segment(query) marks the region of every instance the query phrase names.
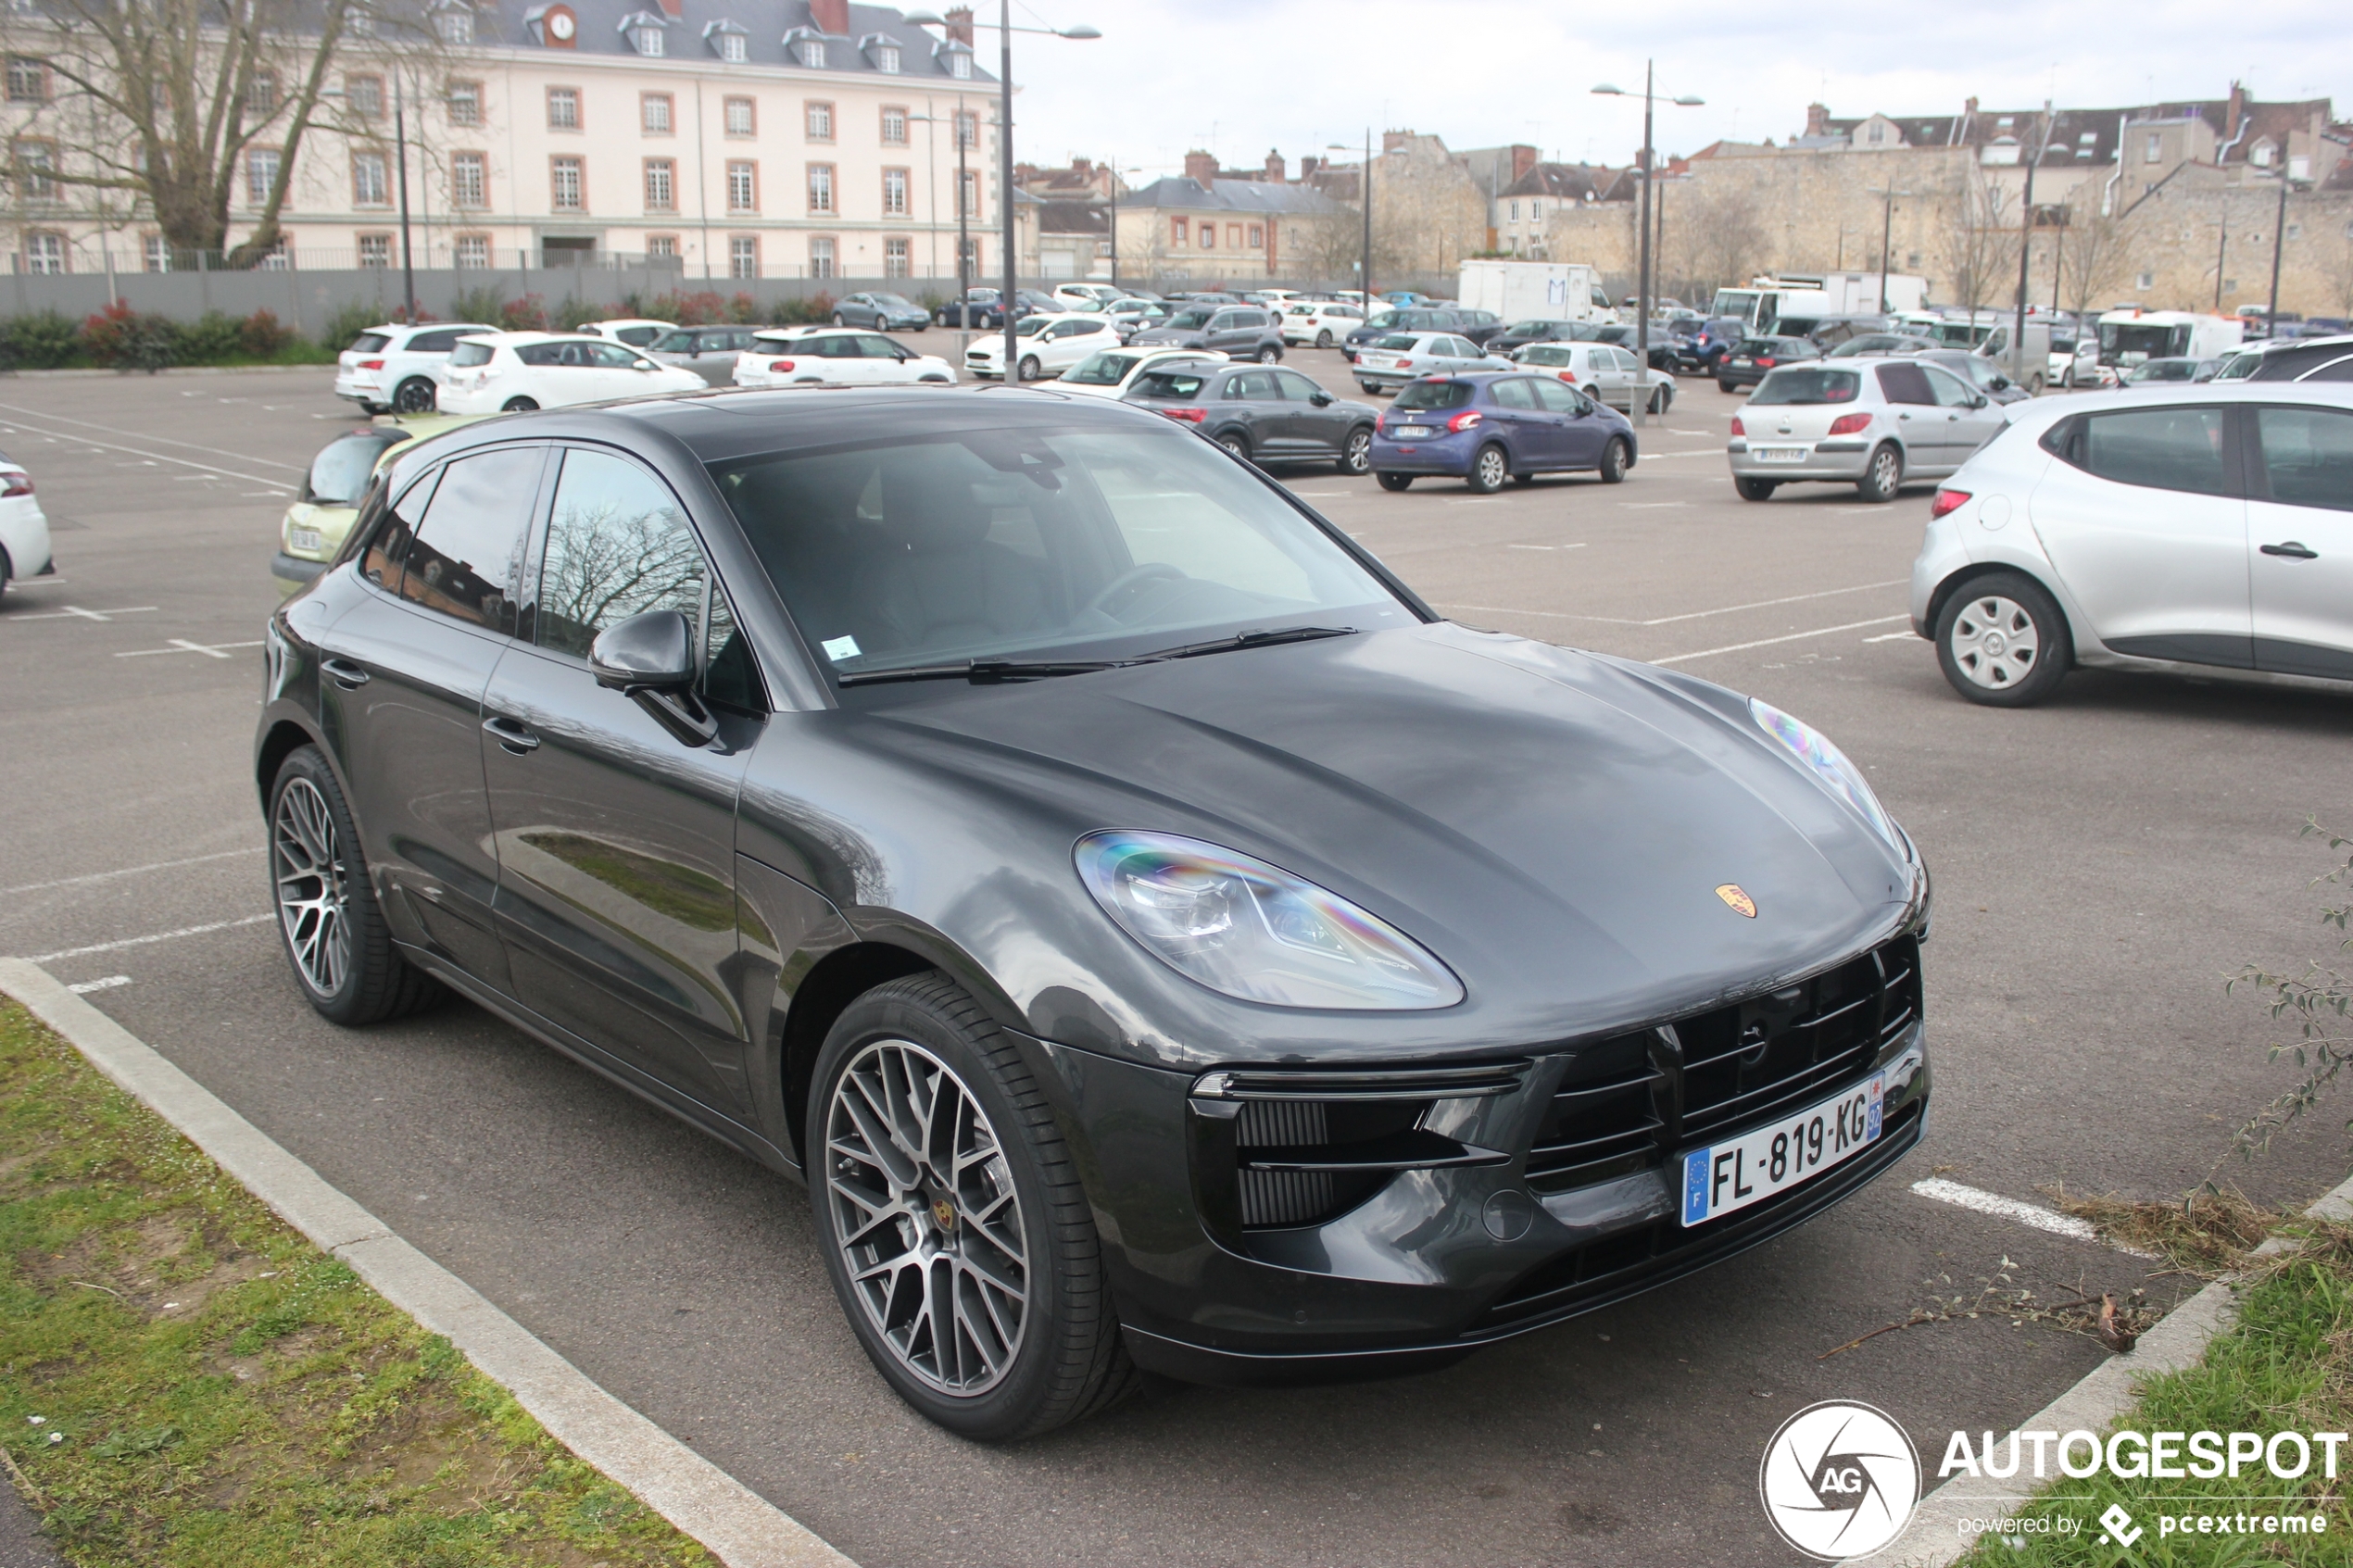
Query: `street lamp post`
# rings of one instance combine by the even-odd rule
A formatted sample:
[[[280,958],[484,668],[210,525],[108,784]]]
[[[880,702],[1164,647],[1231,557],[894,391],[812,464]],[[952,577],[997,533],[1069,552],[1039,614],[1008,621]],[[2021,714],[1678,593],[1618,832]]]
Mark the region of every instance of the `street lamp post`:
[[[1360,192],[1363,224],[1363,245],[1359,282],[1364,320],[1369,323],[1372,313],[1371,267],[1372,235],[1372,140],[1369,126],[1365,133]],[[1327,151],[1356,150],[1342,144],[1327,144]]]
[[[1115,294],[1119,289],[1117,218],[1118,212],[1118,190],[1124,173],[1143,173],[1141,167],[1123,170],[1114,157],[1108,169],[1109,208],[1108,220],[1111,267],[1110,284]]]
[[[406,316],[408,322],[414,323],[417,318],[410,236],[410,220],[405,128],[405,104],[402,87],[402,72],[396,62],[393,72],[396,99],[396,137],[397,175],[399,186],[399,217]]]
[[[1890,314],[1888,282],[1890,267],[1890,248],[1892,242],[1892,211],[1894,200],[1899,197],[1908,198],[1914,194],[1891,188],[1870,190],[1869,194],[1881,194],[1883,201],[1883,216],[1881,276],[1881,314]]]
[[[2285,232],[2285,213],[2289,188],[2295,182],[2284,166],[2281,172],[2268,307],[2265,323],[2267,336],[2275,334],[2278,313],[2282,257]]]
[[[2018,293],[2011,345],[2012,380],[2021,386],[2029,385],[2025,371],[2027,358],[2024,334],[2030,282],[2031,244],[2034,223],[2033,189],[2035,170],[2048,147],[2052,119],[2050,100],[2045,102],[2040,137],[2027,165],[2021,200],[2021,237]]]
[[[1641,156],[1642,196],[1637,297],[1637,361],[1648,374],[1648,330],[1651,313],[1653,257],[1652,226],[1655,176],[1654,119],[1655,101],[1655,62],[1646,60],[1642,145]],[[1629,96],[1628,92],[1605,82],[1591,90],[1596,95]],[[1669,100],[1678,107],[1699,107],[1705,99],[1687,95]],[[1646,403],[1633,414],[1633,422],[1639,425],[1647,422]]]

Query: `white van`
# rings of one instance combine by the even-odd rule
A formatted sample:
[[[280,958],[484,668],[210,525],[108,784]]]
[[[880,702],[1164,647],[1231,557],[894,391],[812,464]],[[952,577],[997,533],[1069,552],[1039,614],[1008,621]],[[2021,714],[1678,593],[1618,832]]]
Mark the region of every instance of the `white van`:
[[[2234,319],[2181,311],[2146,311],[2135,307],[2107,312],[2098,320],[2098,338],[2102,363],[2120,372],[2149,358],[2177,357],[2221,358],[2240,345],[2244,338],[2244,323]]]

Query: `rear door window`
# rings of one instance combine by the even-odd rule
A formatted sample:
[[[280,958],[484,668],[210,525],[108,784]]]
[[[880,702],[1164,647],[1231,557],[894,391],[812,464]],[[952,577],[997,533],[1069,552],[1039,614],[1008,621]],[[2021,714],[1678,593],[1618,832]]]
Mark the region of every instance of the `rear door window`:
[[[1538,407],[1532,383],[1526,378],[1508,378],[1491,383],[1491,395],[1496,404],[1505,408],[1534,411]]]
[[[2224,450],[2225,416],[2221,408],[2192,406],[2110,412],[2084,417],[2079,439],[2070,440],[2061,454],[2070,462],[2101,478],[2126,484],[2219,495],[2230,493]]]
[[[1876,372],[1882,394],[1890,404],[1918,406],[1932,406],[1937,400],[1925,370],[1919,365],[1906,363],[1880,366]]]
[[[1227,382],[1224,395],[1228,400],[1274,401],[1278,399],[1273,374],[1264,371],[1252,371],[1231,377]]]
[[[446,467],[407,553],[400,591],[403,597],[425,608],[497,632],[511,632],[515,623],[513,596],[520,575],[523,546],[546,456],[544,447],[518,445],[458,458]]]
[[[2261,479],[2268,486],[2270,499],[2280,504],[2353,511],[2353,413],[2332,409],[2265,406],[2255,412],[2262,458]]]

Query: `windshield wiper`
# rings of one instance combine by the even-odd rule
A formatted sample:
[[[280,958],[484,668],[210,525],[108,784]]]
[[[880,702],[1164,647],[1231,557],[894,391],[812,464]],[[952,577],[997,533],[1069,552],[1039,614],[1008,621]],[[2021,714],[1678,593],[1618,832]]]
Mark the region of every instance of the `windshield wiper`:
[[[963,679],[976,683],[1039,678],[1088,673],[1120,667],[1131,660],[1027,660],[980,659],[959,663],[928,665],[842,673],[836,678],[842,686],[916,681]]]
[[[1195,657],[1245,648],[1315,640],[1356,633],[1356,627],[1294,626],[1272,630],[1249,630],[1226,637],[1164,649],[1139,657],[1130,662],[1139,663]]]

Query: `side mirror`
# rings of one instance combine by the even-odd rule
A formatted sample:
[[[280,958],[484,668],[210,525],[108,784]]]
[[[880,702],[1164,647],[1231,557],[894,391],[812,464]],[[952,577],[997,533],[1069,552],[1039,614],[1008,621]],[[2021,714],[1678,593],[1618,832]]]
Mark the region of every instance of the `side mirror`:
[[[1989,400],[1985,395],[1973,394],[1968,406],[1974,409],[1981,409],[1988,406]]]
[[[1992,379],[1991,385],[1994,391],[2008,390],[2013,383],[2007,376],[1996,375]]]
[[[1331,394],[1320,391],[1312,395],[1310,400],[1313,405],[1319,408],[1327,407],[1336,401]]]
[[[676,610],[653,610],[638,614],[606,629],[594,639],[590,651],[591,669],[599,685],[632,696],[648,691],[674,692],[691,685],[696,676],[691,621]]]
[[[656,363],[648,359],[640,358],[634,362],[632,369],[638,371],[653,371],[660,368]]]

